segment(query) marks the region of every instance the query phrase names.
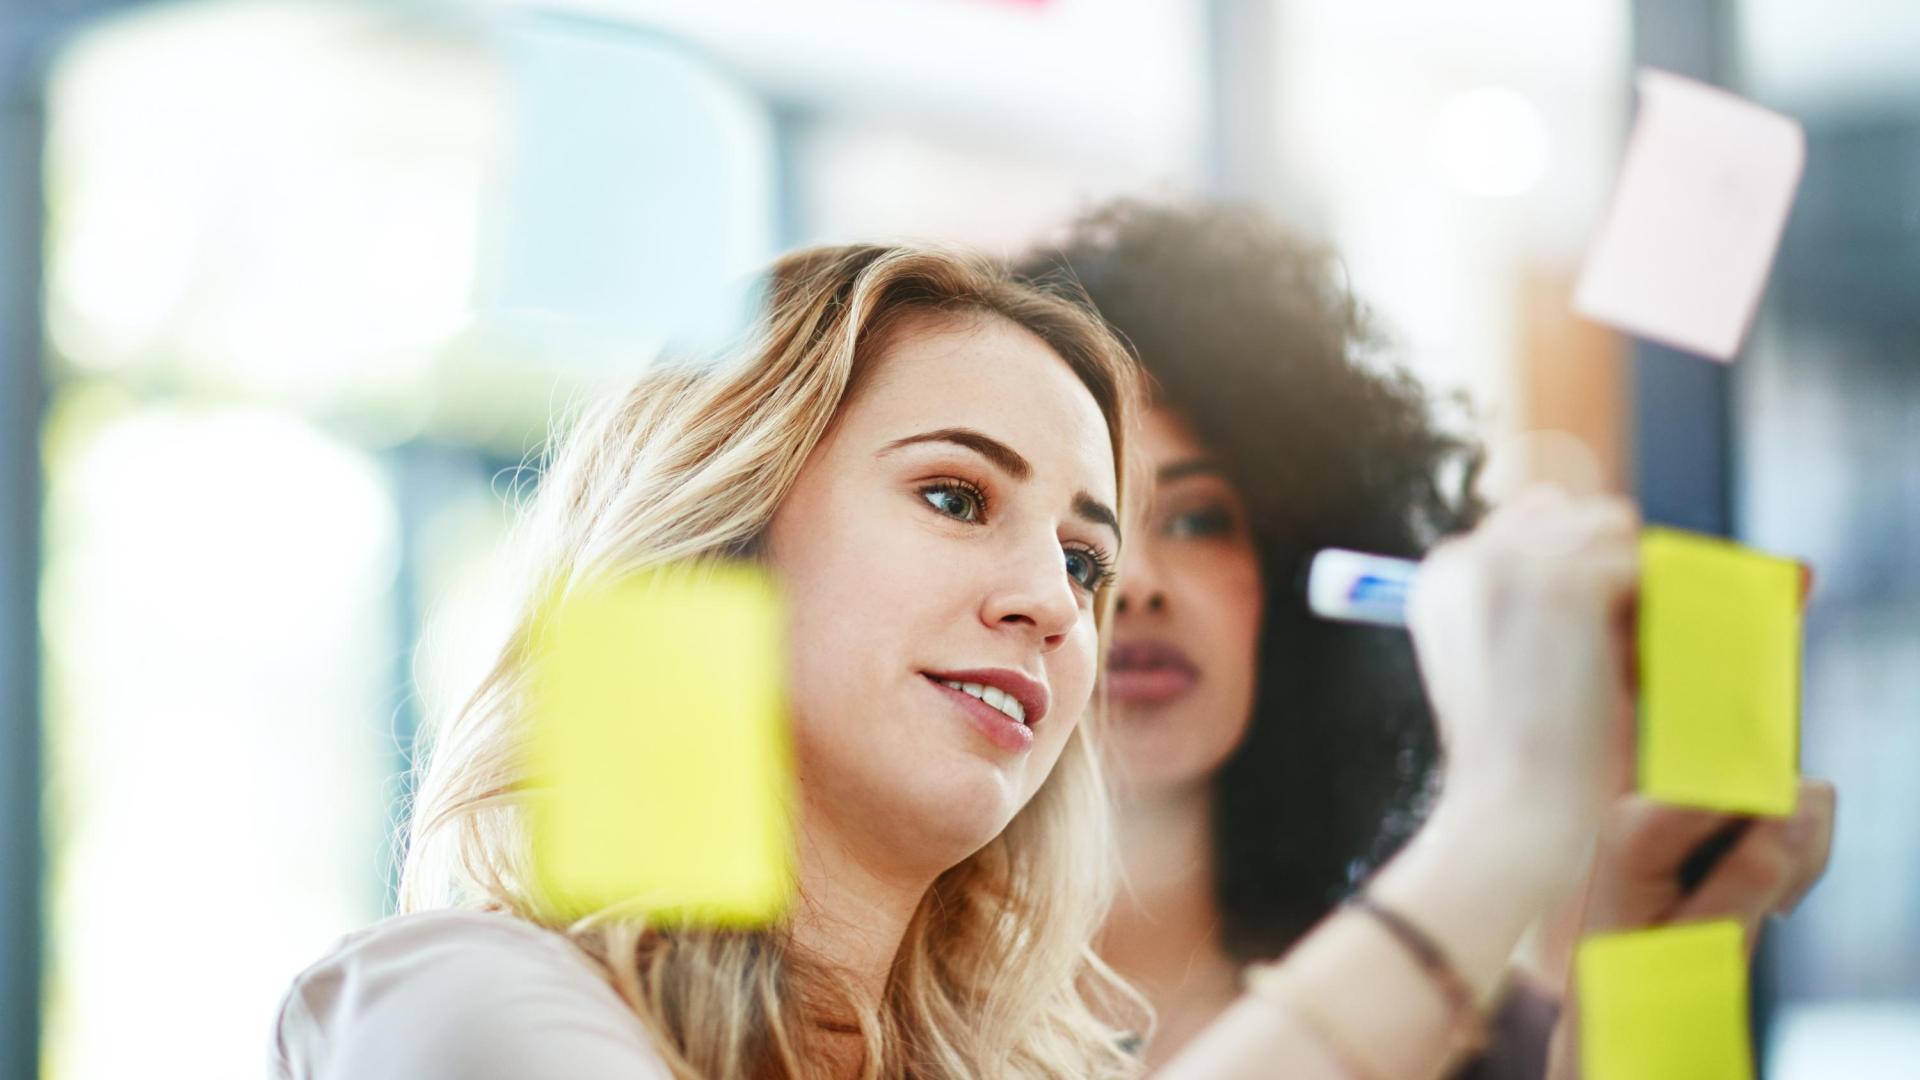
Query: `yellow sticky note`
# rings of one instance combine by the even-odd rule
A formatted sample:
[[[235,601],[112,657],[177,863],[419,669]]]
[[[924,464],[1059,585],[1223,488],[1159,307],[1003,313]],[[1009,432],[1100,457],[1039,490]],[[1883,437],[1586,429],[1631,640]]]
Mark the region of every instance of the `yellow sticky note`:
[[[529,643],[528,753],[533,864],[546,900],[559,914],[579,915],[614,905],[664,921],[737,926],[764,924],[782,913],[792,888],[792,754],[784,704],[782,622],[773,587],[761,573],[733,565],[663,570],[576,592],[548,603]]]
[[[1731,919],[1593,936],[1580,942],[1576,960],[1580,1047],[1583,1080],[1751,1080],[1753,1067],[1750,1037],[1747,968],[1741,925]]]
[[[1649,528],[1641,540],[1642,574],[1638,620],[1640,707],[1638,785],[1642,793],[1658,801],[1748,814],[1785,815],[1792,813],[1797,796],[1802,627],[1802,566],[1794,561],[1765,555],[1723,540],[1667,529]]]

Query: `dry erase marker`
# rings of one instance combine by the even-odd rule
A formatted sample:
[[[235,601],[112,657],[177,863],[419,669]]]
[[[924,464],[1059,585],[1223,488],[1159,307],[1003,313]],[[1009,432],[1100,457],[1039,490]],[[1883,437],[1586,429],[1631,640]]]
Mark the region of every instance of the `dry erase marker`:
[[[1406,598],[1419,565],[1414,561],[1331,548],[1318,551],[1308,569],[1306,592],[1309,608],[1316,614],[1327,619],[1401,628],[1406,626]]]

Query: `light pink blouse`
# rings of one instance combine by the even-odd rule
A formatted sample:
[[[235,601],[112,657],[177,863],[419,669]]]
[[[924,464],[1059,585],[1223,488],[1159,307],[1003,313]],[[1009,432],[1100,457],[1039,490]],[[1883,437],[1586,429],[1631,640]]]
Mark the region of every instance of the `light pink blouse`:
[[[461,911],[441,911],[394,917],[343,938],[326,956],[298,976],[282,1001],[272,1040],[268,1075],[276,1080],[564,1080],[670,1080],[641,1023],[588,959],[559,935],[507,915]]]

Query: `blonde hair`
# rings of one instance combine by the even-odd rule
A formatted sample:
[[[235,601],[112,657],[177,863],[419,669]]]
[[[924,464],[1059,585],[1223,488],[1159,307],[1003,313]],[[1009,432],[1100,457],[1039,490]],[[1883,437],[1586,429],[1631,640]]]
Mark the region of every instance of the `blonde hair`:
[[[903,317],[918,313],[1003,317],[1035,334],[1066,362],[1091,392],[1108,424],[1117,469],[1123,469],[1138,377],[1126,350],[1087,309],[1065,298],[1022,285],[978,258],[927,249],[862,245],[802,250],[775,263],[755,335],[740,357],[719,367],[669,369],[652,374],[575,428],[551,463],[520,528],[530,572],[518,627],[465,705],[428,731],[416,783],[400,897],[403,912],[450,906],[490,908],[544,923],[532,889],[517,731],[525,642],[540,594],[590,577],[630,574],[661,566],[749,555],[805,462]],[[1046,782],[996,839],[937,878],[911,919],[878,1009],[860,1010],[831,966],[797,951],[783,927],[751,932],[659,927],[610,911],[552,927],[592,956],[643,1022],[675,1076],[720,1080],[807,1076],[810,1051],[829,1017],[858,1028],[866,1077],[1108,1077],[1140,1072],[1116,1024],[1145,1015],[1143,1003],[1091,951],[1115,881],[1109,813],[1088,716],[1074,732]],[[1095,606],[1103,633],[1109,596]]]

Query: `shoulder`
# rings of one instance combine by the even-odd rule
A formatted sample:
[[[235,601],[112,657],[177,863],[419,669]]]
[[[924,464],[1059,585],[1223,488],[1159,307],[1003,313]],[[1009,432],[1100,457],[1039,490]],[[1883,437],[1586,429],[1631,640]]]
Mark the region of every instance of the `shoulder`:
[[[443,910],[396,917],[349,935],[296,978],[282,1000],[271,1046],[275,1080],[441,1076],[472,1078],[665,1078],[669,1076],[640,1021],[602,977],[597,966],[560,935],[506,914]]]

